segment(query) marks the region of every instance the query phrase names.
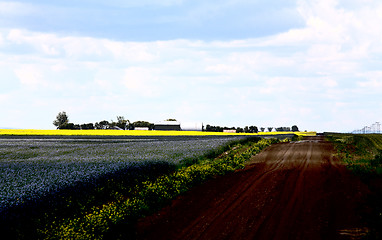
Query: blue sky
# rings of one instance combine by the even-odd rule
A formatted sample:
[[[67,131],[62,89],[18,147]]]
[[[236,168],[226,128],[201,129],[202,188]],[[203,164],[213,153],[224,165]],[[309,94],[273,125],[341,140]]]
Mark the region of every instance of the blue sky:
[[[144,120],[154,122],[169,118],[175,118],[181,121],[227,126],[239,126],[254,125],[261,127],[299,126],[300,130],[333,131],[350,131],[382,120],[382,31],[379,25],[382,20],[382,3],[375,0],[303,0],[289,1],[231,0],[209,1],[194,0],[134,1],[0,1],[0,128],[19,128],[54,129],[52,122],[59,111],[67,111],[70,121],[77,123],[95,122],[114,119],[121,115],[132,121]]]

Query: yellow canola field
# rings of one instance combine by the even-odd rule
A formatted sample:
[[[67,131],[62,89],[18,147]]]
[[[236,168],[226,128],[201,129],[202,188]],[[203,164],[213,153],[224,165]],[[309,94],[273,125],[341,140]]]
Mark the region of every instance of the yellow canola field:
[[[291,134],[306,136],[315,136],[317,132],[270,132],[248,133],[235,133],[213,132],[189,131],[161,131],[157,130],[153,131],[129,130],[45,130],[23,129],[0,129],[0,135],[44,135],[79,136],[208,136],[231,135],[251,135],[255,136],[268,135]]]

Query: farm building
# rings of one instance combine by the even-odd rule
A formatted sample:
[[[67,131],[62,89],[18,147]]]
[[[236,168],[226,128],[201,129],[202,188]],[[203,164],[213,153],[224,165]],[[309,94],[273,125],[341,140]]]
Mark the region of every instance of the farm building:
[[[149,129],[149,127],[135,127],[134,130],[144,131],[148,131]]]
[[[180,125],[182,131],[203,131],[203,123],[193,122],[184,122],[183,124],[183,121]]]
[[[228,133],[236,133],[236,130],[234,129],[224,129],[223,132]]]
[[[154,126],[154,130],[174,130],[179,131],[181,130],[180,123],[176,121],[160,121],[162,122],[155,123]]]

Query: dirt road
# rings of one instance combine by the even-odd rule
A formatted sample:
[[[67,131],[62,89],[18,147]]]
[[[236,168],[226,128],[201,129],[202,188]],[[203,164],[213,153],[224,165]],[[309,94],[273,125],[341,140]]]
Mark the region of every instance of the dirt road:
[[[359,207],[368,189],[358,179],[351,175],[339,161],[332,156],[334,152],[331,143],[325,141],[320,137],[311,137],[299,142],[282,143],[271,146],[253,158],[248,166],[244,169],[228,175],[214,179],[192,190],[186,194],[173,201],[171,205],[154,215],[139,221],[137,225],[137,239],[357,239],[358,231],[363,225],[358,213],[365,210]]]

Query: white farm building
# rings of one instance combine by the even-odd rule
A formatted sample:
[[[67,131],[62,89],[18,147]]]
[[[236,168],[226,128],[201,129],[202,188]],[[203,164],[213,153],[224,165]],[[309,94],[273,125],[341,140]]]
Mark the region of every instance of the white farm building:
[[[202,131],[203,129],[203,123],[193,122],[182,122],[180,125],[182,131]]]
[[[154,130],[172,130],[191,131],[202,131],[203,129],[203,125],[202,123],[192,122],[188,122],[168,121],[161,121],[154,124]]]

